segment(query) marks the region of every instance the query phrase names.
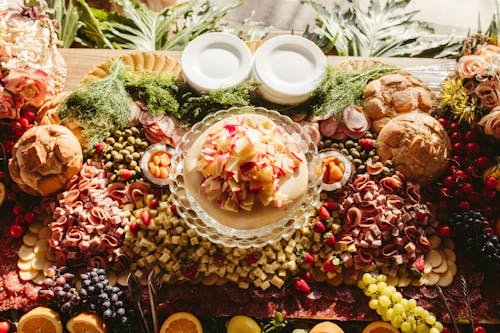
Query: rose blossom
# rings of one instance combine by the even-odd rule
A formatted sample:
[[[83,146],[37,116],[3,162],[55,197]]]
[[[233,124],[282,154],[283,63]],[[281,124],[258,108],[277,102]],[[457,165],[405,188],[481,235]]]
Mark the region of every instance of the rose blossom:
[[[44,100],[54,95],[53,86],[53,82],[49,75],[44,71],[40,69],[33,70],[33,69],[16,68],[11,70],[8,75],[3,78],[2,80],[5,85],[5,88],[14,94],[18,109],[27,104],[30,104],[38,108],[42,104]]]
[[[12,48],[10,44],[4,41],[0,40],[0,62],[8,62],[14,54],[14,50]]]
[[[475,90],[476,94],[481,100],[481,102],[484,108],[491,110],[500,104],[500,85],[498,80],[491,80],[483,81],[478,84]]]
[[[478,75],[482,75],[486,73],[486,71],[490,64],[482,57],[475,55],[468,56],[464,56],[459,59],[456,69],[458,73],[461,78],[472,78]]]
[[[477,50],[475,53],[475,55],[483,57],[483,59],[490,63],[492,63],[492,58],[496,55],[500,55],[500,47],[495,45],[489,44],[487,45],[479,45]]]
[[[478,123],[478,125],[483,127],[484,129],[485,134],[488,135],[492,136],[497,139],[500,139],[500,106],[495,107],[490,113],[484,116]]]
[[[5,118],[15,119],[18,118],[18,113],[16,108],[14,99],[11,93],[7,91],[4,87],[0,85],[0,119]]]

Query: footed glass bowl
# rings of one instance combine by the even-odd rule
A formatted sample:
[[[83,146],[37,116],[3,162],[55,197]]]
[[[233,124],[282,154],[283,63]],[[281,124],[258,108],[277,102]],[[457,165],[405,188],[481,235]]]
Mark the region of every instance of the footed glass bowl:
[[[194,229],[200,236],[208,238],[212,242],[229,247],[237,247],[242,248],[259,247],[276,242],[291,235],[297,229],[307,222],[314,213],[319,201],[321,186],[321,161],[316,146],[311,140],[308,134],[296,123],[288,117],[277,112],[258,107],[235,107],[211,114],[195,125],[186,133],[172,156],[170,174],[171,182],[169,186],[178,212],[189,227]],[[230,227],[221,223],[207,213],[195,199],[186,185],[184,175],[184,160],[190,148],[198,137],[214,124],[228,117],[244,114],[256,114],[265,116],[284,128],[300,146],[306,158],[308,166],[308,180],[307,189],[301,199],[289,208],[285,216],[264,226],[250,229],[242,229]]]

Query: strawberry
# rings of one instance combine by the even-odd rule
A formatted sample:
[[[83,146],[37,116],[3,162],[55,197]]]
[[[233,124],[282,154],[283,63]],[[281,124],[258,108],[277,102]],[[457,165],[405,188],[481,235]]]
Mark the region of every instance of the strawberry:
[[[177,209],[175,205],[171,205],[170,208],[170,210],[174,217],[179,217],[179,215],[177,211]]]
[[[422,257],[418,258],[413,262],[413,263],[411,267],[410,272],[414,277],[419,279],[422,275],[424,271],[425,267],[425,265],[424,261]]]
[[[343,262],[341,259],[335,256],[332,256],[332,257],[326,260],[323,265],[323,269],[325,272],[329,272],[333,271],[336,267],[342,264]]]
[[[423,221],[427,216],[428,212],[426,209],[420,209],[416,212],[416,216],[419,221]]]
[[[303,277],[306,282],[311,283],[313,281],[313,277],[311,273],[309,271],[305,271],[307,272],[304,272],[302,276],[303,276]]]
[[[144,225],[149,226],[150,222],[150,217],[149,213],[145,210],[142,210],[140,214],[140,218]]]
[[[328,211],[332,211],[337,209],[337,204],[335,202],[331,201],[328,201],[323,203],[323,207],[325,207]]]
[[[126,181],[133,177],[132,171],[128,169],[123,168],[116,171],[116,172],[118,176],[118,180],[121,181]]]
[[[96,153],[101,154],[103,154],[105,150],[107,144],[104,142],[100,142],[96,144],[95,149]]]
[[[308,252],[307,251],[304,255],[303,262],[306,263],[312,263],[314,262],[314,258],[312,254]]]
[[[259,252],[252,252],[247,255],[246,260],[248,264],[253,264],[257,263],[260,258],[261,258],[262,254]]]
[[[129,229],[132,233],[136,234],[140,229],[140,227],[139,223],[136,222],[138,221],[134,221],[129,224]]]
[[[335,244],[336,243],[335,236],[331,231],[327,232],[323,235],[323,240],[325,244],[331,246],[332,248]]]
[[[359,144],[364,150],[368,151],[374,148],[375,146],[376,141],[372,139],[368,138],[362,138],[358,141]]]
[[[155,209],[159,207],[159,201],[156,199],[154,198],[150,201],[149,206],[151,209]]]
[[[326,219],[330,218],[330,214],[326,207],[324,206],[325,205],[321,206],[318,213],[318,217],[322,220],[328,220]]]
[[[320,220],[316,220],[314,221],[313,230],[316,232],[320,233],[324,233],[326,231],[326,227],[323,222],[320,221]]]
[[[299,277],[295,279],[294,284],[295,289],[298,291],[309,293],[311,290],[311,289],[309,285],[304,279]]]

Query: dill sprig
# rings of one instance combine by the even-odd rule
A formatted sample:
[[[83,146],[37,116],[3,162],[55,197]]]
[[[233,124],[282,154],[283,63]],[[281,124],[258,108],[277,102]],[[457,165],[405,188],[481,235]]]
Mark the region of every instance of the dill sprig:
[[[92,147],[104,138],[105,133],[115,128],[123,128],[128,121],[133,101],[125,88],[123,78],[126,72],[125,65],[118,61],[111,64],[107,76],[103,78],[99,78],[92,81],[87,85],[76,90],[68,96],[59,108],[59,113],[62,123],[69,122],[75,122],[81,124],[84,128],[83,132],[88,148]]]
[[[337,121],[342,122],[341,114],[344,109],[352,105],[361,105],[363,92],[370,81],[378,79],[387,74],[395,72],[398,68],[384,64],[380,64],[373,68],[353,71],[336,67],[328,66],[325,77],[319,87],[312,93],[312,111],[308,118],[312,121],[316,121],[329,118],[333,116]]]

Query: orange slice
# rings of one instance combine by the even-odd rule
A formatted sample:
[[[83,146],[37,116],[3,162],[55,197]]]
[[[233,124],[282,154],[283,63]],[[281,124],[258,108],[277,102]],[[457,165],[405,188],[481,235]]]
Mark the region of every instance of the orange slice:
[[[315,325],[309,332],[310,333],[344,333],[344,332],[341,327],[334,323],[329,321],[324,321]]]
[[[71,318],[67,323],[66,327],[70,333],[106,333],[107,331],[106,326],[99,316],[95,314],[85,313],[81,313]]]
[[[363,330],[362,333],[399,333],[401,332],[389,323],[384,321],[375,321],[366,326]]]
[[[18,333],[31,333],[35,332],[40,333],[62,333],[63,329],[62,324],[60,320],[59,314],[51,309],[44,307],[37,307],[23,315],[20,319],[18,325]]]
[[[169,316],[162,325],[160,329],[160,333],[203,333],[202,325],[198,319],[193,315],[187,312],[178,312]]]

